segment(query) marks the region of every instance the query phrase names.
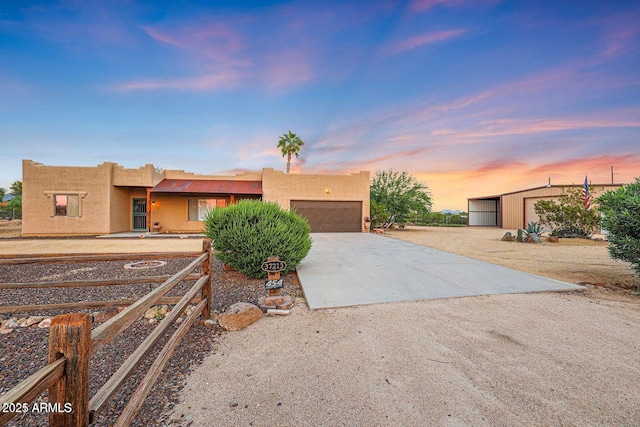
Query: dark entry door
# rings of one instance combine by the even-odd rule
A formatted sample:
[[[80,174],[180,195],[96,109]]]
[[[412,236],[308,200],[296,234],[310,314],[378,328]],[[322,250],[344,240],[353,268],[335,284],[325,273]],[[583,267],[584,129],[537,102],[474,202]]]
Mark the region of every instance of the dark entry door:
[[[133,201],[133,230],[138,231],[147,230],[147,200],[134,198]]]

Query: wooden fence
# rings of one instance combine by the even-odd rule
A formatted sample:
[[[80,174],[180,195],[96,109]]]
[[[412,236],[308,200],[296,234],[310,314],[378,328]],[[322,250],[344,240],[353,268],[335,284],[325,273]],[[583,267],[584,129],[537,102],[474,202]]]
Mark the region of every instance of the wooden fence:
[[[199,316],[204,320],[210,318],[211,280],[211,240],[204,239],[202,252],[196,254],[197,258],[182,270],[166,279],[159,287],[133,303],[126,309],[93,330],[90,315],[85,313],[64,314],[54,317],[50,327],[48,364],[0,397],[0,425],[3,425],[24,409],[44,391],[48,390],[49,425],[59,427],[87,427],[158,341],[168,330],[196,297],[201,297],[196,307],[177,328],[160,352],[133,394],[114,425],[118,427],[130,425],[173,352]],[[196,283],[178,300],[175,306],[91,399],[89,399],[89,362],[91,355],[108,343],[143,315],[152,306],[163,301],[163,297],[182,281],[194,279],[193,271],[200,266],[200,271]],[[54,262],[79,262],[105,260],[142,259],[141,254],[120,254],[121,257],[100,255],[72,256],[76,261],[63,260],[60,256],[39,258]],[[147,258],[158,258],[159,253]],[[79,286],[89,286],[86,282]],[[10,258],[15,263],[17,258]],[[101,282],[98,286],[107,285]]]

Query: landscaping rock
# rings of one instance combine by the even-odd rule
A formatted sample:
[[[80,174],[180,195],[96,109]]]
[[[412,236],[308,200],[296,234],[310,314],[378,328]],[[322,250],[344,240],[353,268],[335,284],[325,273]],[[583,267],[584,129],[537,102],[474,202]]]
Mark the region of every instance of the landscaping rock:
[[[559,237],[557,236],[550,236],[546,239],[550,242],[556,243],[559,242]]]
[[[224,313],[219,316],[219,322],[220,326],[229,331],[239,330],[244,328],[258,320],[263,316],[263,312],[256,306],[252,304],[244,302],[240,302],[234,304]]]
[[[4,323],[4,328],[7,329],[11,329],[19,327],[19,323],[17,318],[13,317],[6,321],[5,325]]]
[[[9,328],[0,328],[0,335],[8,334],[14,331],[12,330],[14,329]]]
[[[38,325],[39,328],[49,328],[51,323],[51,318],[45,318],[45,319],[41,321]]]
[[[31,316],[25,321],[26,326],[31,326],[35,324],[40,323],[44,318],[44,316]]]
[[[537,234],[531,233],[527,236],[526,241],[526,243],[541,243],[541,239],[540,238]]]
[[[515,237],[510,233],[512,232],[506,232],[502,238],[501,240],[504,241],[515,241]]]
[[[92,314],[93,318],[93,322],[97,323],[101,323],[105,322],[113,317],[119,313],[119,310],[116,308],[108,308],[103,310],[95,312]]]

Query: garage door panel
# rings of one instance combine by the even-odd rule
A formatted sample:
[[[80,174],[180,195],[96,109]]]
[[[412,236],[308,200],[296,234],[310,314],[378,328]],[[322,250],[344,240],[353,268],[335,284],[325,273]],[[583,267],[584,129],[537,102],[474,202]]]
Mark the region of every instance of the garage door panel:
[[[291,207],[300,215],[307,219],[311,227],[311,232],[361,232],[362,210],[362,203],[351,201],[311,201],[291,200]]]
[[[540,219],[539,215],[535,211],[535,203],[542,200],[557,200],[557,198],[551,197],[538,197],[534,198],[525,198],[525,226],[531,222],[535,222],[539,223]]]

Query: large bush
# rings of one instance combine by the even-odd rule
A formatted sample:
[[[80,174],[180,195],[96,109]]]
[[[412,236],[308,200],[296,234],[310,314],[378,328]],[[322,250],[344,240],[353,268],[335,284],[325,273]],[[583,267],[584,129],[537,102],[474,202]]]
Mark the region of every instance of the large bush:
[[[581,189],[575,188],[573,189],[563,189],[563,193],[557,200],[541,200],[535,203],[534,208],[536,213],[539,215],[541,223],[552,228],[554,234],[560,237],[590,237],[600,222],[600,214],[598,210],[594,208],[588,209],[585,208]]]
[[[617,259],[631,263],[636,272],[640,277],[640,178],[636,178],[636,182],[622,187],[614,191],[608,191],[598,198],[600,209],[603,214],[602,225],[609,233],[609,252],[612,258]]]
[[[248,276],[255,277],[266,277],[267,273],[261,270],[261,266],[269,256],[277,256],[288,265],[285,273],[294,270],[296,265],[308,254],[311,246],[310,227],[307,221],[292,211],[283,210],[276,203],[245,200],[225,208],[217,208],[210,211],[205,217],[204,222],[206,235],[212,239],[216,258]]]
[[[413,176],[406,172],[397,172],[390,171],[377,171],[370,184],[370,196],[371,204],[377,209],[371,212],[373,223],[380,223],[385,228],[390,226],[394,223],[404,223],[413,216],[425,214],[431,211],[432,202],[430,192],[427,186],[420,182]]]

